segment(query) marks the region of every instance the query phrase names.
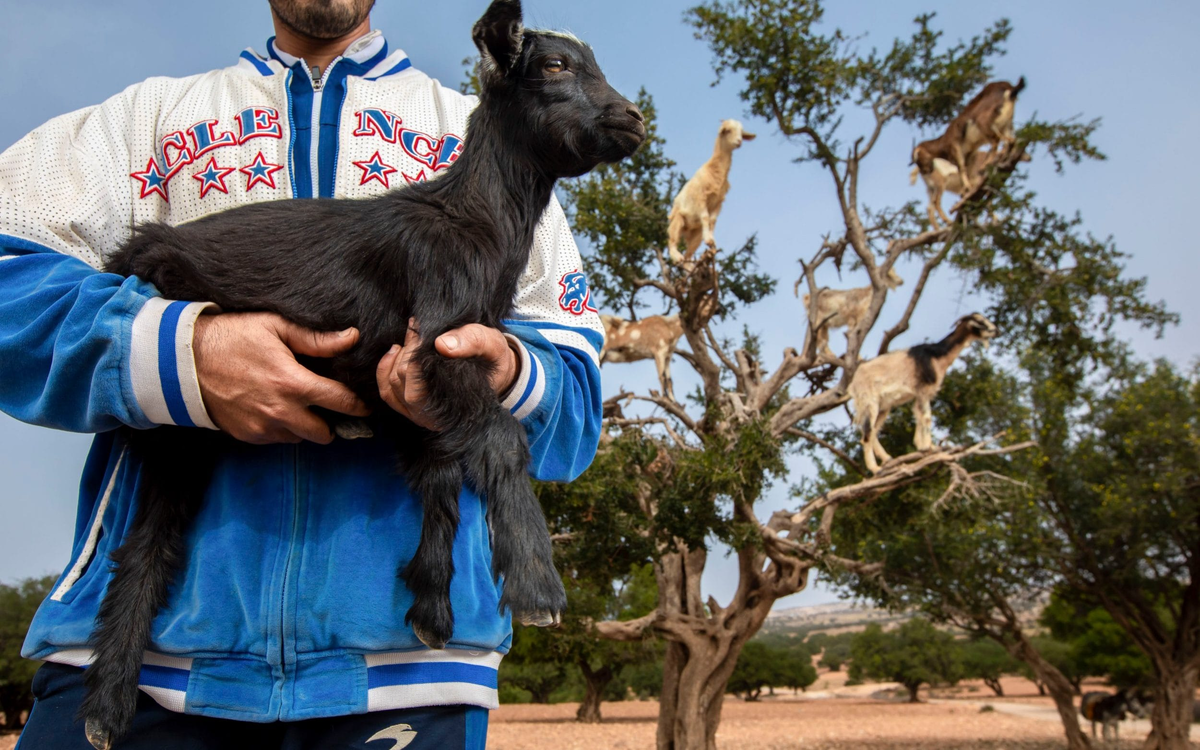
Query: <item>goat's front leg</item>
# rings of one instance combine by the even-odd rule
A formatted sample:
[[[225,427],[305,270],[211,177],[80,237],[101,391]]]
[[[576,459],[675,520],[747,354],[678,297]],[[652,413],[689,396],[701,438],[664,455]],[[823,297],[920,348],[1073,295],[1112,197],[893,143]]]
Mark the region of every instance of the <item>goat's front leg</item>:
[[[884,449],[879,440],[879,434],[890,413],[890,409],[881,409],[876,419],[871,432],[871,447],[881,463],[886,463],[892,460],[892,456]]]
[[[655,352],[654,358],[660,381],[665,396],[670,400],[674,400],[673,387],[670,372],[670,362],[672,354],[671,350],[665,346]]]
[[[681,243],[685,241],[684,235],[686,228],[686,221],[681,212],[674,212],[669,220],[668,233],[668,254],[672,263],[676,265],[682,264],[684,260],[684,256],[679,249]]]
[[[450,585],[454,571],[452,551],[459,520],[458,500],[463,484],[463,472],[458,459],[447,447],[441,435],[430,435],[423,440],[405,440],[405,467],[410,486],[419,494],[424,512],[419,544],[413,559],[398,573],[415,598],[405,617],[419,640],[431,649],[442,649],[452,637],[454,620],[450,599]]]
[[[915,422],[914,445],[919,450],[929,450],[932,446],[932,436],[931,431],[932,423],[931,406],[929,401],[919,398],[914,400],[912,408]]]
[[[716,216],[712,215],[705,208],[700,217],[700,222],[702,230],[702,238],[707,247],[715,250],[717,246],[714,233],[715,227]]]

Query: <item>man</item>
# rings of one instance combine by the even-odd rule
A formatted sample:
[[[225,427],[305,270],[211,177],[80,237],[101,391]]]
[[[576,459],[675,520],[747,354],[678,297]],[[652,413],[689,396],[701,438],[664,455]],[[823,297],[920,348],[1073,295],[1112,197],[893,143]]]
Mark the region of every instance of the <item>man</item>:
[[[104,260],[140,221],[179,223],[252,201],[313,197],[358,198],[435,176],[456,160],[473,100],[438,86],[370,29],[371,0],[270,0],[276,33],[263,56],[246,50],[236,66],[185,79],[150,79],[100,105],[51,120],[0,156],[0,409],[28,422],[97,434],[83,477],[72,560],[32,622],[23,653],[47,661],[34,682],[36,702],[20,750],[89,747],[75,715],[83,694],[81,669],[91,657],[87,641],[111,571],[107,561],[131,522],[139,468],[112,430],[170,424],[222,430],[233,436],[188,539],[188,556],[168,603],[156,619],[139,680],[143,694],[132,733],[116,748],[198,748],[483,747],[487,709],[496,706],[496,668],[512,637],[508,616],[498,613],[484,503],[474,492],[463,490],[451,596],[457,624],[445,651],[426,650],[402,621],[412,597],[395,572],[417,549],[421,508],[393,467],[393,448],[381,440],[336,441],[311,406],[361,416],[365,407],[347,388],[304,369],[294,356],[328,357],[355,345],[356,331],[314,333],[269,314],[224,314],[202,301],[166,301],[148,283],[102,273]],[[560,206],[552,202],[542,220],[507,334],[470,325],[437,340],[446,357],[484,356],[496,364],[496,395],[527,428],[537,478],[567,480],[584,470],[596,450],[600,417],[598,359],[602,329],[580,281],[580,261]],[[407,359],[412,340],[401,342],[378,364],[379,387],[386,404],[422,423],[421,375]]]

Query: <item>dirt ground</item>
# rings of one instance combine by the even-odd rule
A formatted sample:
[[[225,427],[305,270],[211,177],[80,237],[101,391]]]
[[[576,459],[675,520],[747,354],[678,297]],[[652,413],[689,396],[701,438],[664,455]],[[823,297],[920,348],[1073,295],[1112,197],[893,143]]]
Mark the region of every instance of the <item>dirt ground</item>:
[[[999,698],[981,684],[963,683],[952,689],[922,693],[922,704],[910,704],[890,698],[887,685],[844,686],[844,673],[823,674],[808,692],[794,697],[788,690],[749,704],[729,695],[725,703],[717,742],[723,748],[741,750],[1061,750],[1064,746],[1061,725],[1049,699],[1038,696],[1033,684],[1017,677],[1002,681],[1006,697]],[[602,711],[606,721],[598,725],[584,725],[573,721],[577,704],[539,705],[506,705],[491,713],[488,750],[640,750],[654,748],[657,702],[604,703]],[[1122,725],[1120,750],[1135,750],[1149,729],[1147,722],[1127,722]],[[0,735],[0,750],[13,750],[16,734]],[[1193,725],[1193,746],[1200,750],[1200,725]],[[1116,750],[1116,743],[1104,750]]]

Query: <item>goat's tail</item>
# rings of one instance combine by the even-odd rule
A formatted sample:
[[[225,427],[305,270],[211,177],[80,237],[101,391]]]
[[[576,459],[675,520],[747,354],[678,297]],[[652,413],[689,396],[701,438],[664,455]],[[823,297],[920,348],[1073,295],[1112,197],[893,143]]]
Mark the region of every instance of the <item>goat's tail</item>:
[[[917,181],[920,171],[919,167],[914,166],[910,173],[910,185],[916,185]]]
[[[1026,82],[1024,76],[1021,76],[1016,84],[1009,93],[1010,99],[1014,101],[1016,100],[1021,92],[1026,86]]]
[[[167,604],[169,589],[184,560],[184,535],[201,503],[216,459],[216,434],[194,428],[161,427],[152,431],[124,430],[131,460],[141,464],[140,489],[134,521],[122,544],[110,557],[116,569],[97,614],[97,623],[91,637],[94,661],[84,674],[86,694],[78,713],[85,722],[87,737],[94,747],[106,750],[129,730],[136,708],[142,658],[150,642],[151,625],[159,609]]]

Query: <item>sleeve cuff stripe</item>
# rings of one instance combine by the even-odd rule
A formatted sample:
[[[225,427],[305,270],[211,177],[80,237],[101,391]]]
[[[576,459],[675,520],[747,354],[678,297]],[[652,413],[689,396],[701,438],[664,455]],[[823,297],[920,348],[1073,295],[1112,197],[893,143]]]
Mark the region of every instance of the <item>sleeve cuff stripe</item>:
[[[158,331],[158,355],[159,375],[163,396],[172,421],[176,425],[192,427],[196,426],[188,411],[179,378],[178,358],[176,350],[179,319],[188,303],[172,301],[163,312]]]
[[[558,346],[565,346],[579,351],[586,354],[598,368],[599,366],[599,354],[598,350],[587,337],[575,331],[560,329],[538,329],[546,340]]]
[[[176,301],[153,298],[148,301],[134,320],[130,364],[135,398],[149,421],[155,424],[169,424],[215,428],[204,407],[195,372],[192,348],[192,338],[195,318],[211,304]]]
[[[511,412],[516,409],[526,397],[531,387],[533,372],[530,362],[532,358],[524,344],[517,338],[511,334],[505,334],[506,338],[512,343],[519,356],[518,368],[519,372],[516,380],[501,403],[501,406]]]
[[[600,330],[591,327],[569,326],[539,320],[507,319],[503,322],[507,324],[524,326],[532,328],[544,335],[552,331],[559,331],[576,333],[591,345],[598,352],[604,345],[604,335]],[[600,323],[597,318],[597,326]]]
[[[539,371],[540,364],[536,355],[530,355],[531,370],[530,385],[527,389],[528,393],[524,395],[513,414],[518,420],[526,418],[540,405],[545,389],[545,379]]]

